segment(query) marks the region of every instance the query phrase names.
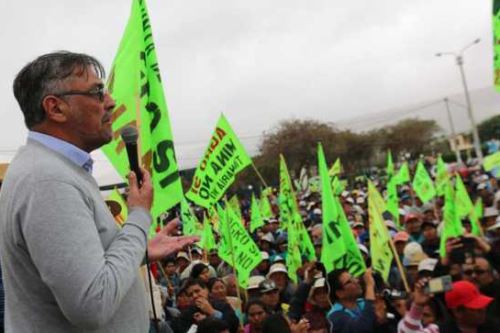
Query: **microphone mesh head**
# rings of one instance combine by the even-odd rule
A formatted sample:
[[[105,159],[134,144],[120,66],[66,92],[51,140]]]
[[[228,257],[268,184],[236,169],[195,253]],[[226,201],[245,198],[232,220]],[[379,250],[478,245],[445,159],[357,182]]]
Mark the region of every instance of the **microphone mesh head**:
[[[138,132],[136,128],[132,126],[128,126],[124,128],[123,128],[121,132],[121,136],[123,140],[126,144],[131,143],[136,143],[138,138]]]

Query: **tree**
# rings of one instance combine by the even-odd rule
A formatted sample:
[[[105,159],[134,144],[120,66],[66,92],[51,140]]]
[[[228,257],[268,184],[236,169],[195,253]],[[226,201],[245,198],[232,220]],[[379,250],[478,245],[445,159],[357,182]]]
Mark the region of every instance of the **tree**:
[[[481,122],[478,126],[478,130],[481,142],[487,141],[493,139],[500,139],[500,115],[498,115],[489,118]]]

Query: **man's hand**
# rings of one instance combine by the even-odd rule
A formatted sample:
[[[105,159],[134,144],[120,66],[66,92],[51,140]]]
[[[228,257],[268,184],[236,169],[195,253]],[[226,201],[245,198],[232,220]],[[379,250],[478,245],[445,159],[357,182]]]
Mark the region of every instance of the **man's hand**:
[[[416,282],[414,291],[413,296],[415,304],[419,306],[423,306],[428,303],[431,297],[431,296],[425,293],[424,289],[427,284],[429,280],[429,278],[423,278]]]
[[[129,210],[131,210],[135,207],[141,207],[149,212],[151,208],[153,199],[153,189],[151,181],[151,177],[149,173],[146,169],[142,169],[143,176],[143,180],[140,186],[137,181],[137,177],[133,171],[130,172],[128,176],[129,181],[129,185],[127,201],[127,205]]]
[[[372,270],[371,268],[368,268],[363,275],[363,279],[365,284],[365,299],[368,300],[375,301],[375,281],[373,277]]]
[[[209,316],[213,316],[213,315],[215,312],[215,310],[209,302],[208,300],[202,297],[198,297],[194,302],[195,304],[201,311]]]
[[[200,240],[198,236],[180,236],[173,237],[169,235],[177,228],[180,219],[176,218],[168,223],[162,230],[155,235],[155,237],[148,242],[148,259],[151,261],[156,261],[161,259],[184,248],[185,246],[190,245]]]

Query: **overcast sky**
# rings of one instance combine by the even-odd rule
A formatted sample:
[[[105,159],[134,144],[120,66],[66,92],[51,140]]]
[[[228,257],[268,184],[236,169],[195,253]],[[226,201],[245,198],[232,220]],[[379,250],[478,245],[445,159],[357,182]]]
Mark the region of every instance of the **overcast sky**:
[[[465,68],[470,88],[492,90],[491,1],[451,0],[379,0],[375,1],[263,0],[244,1],[234,0],[148,0],[148,6],[173,129],[178,160],[182,168],[196,165],[204,150],[220,112],[224,112],[245,145],[253,153],[263,131],[272,129],[280,120],[291,118],[309,118],[355,126],[366,116],[389,110],[402,110],[461,93],[462,89],[459,73],[452,58],[436,58],[435,52],[457,50],[479,37],[481,42],[466,51]],[[63,0],[5,0],[0,3],[0,101],[0,162],[8,160],[16,149],[25,142],[26,133],[21,114],[11,91],[12,80],[23,65],[40,54],[63,49],[95,55],[109,70],[128,19],[131,3],[124,0],[83,1]],[[96,155],[98,160],[96,173],[100,175],[109,173],[101,155]]]

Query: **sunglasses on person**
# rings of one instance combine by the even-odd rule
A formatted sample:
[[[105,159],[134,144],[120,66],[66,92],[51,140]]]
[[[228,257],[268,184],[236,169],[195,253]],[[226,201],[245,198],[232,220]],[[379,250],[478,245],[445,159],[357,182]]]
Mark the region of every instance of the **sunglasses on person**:
[[[485,271],[487,270],[479,269],[467,269],[469,270],[464,270],[463,272],[464,274],[469,276],[473,274],[474,272],[477,275],[481,275],[487,272]]]
[[[102,103],[103,102],[105,97],[108,92],[106,88],[103,86],[97,86],[87,91],[84,91],[72,90],[56,94],[52,94],[58,97],[75,95],[79,95],[91,97],[96,98]]]

